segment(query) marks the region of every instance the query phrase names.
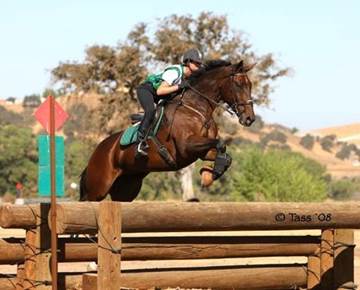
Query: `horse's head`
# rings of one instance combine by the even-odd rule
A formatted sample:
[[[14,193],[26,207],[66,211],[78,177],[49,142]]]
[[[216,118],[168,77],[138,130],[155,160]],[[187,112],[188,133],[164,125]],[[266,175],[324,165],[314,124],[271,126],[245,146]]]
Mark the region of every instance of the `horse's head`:
[[[227,103],[238,117],[240,123],[244,126],[250,126],[255,120],[255,114],[253,108],[253,101],[251,97],[251,92],[252,84],[247,75],[247,72],[251,70],[255,65],[255,63],[250,65],[245,65],[243,61],[240,61],[239,63],[231,65],[226,68],[226,72],[227,76],[222,84],[220,93],[223,101]]]

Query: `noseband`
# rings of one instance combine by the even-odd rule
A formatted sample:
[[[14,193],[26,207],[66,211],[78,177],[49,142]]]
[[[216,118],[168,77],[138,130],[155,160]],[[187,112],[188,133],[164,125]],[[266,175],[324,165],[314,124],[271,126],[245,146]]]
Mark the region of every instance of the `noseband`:
[[[239,104],[236,99],[235,94],[233,94],[233,103],[230,107],[233,112],[234,113],[239,117],[242,112],[239,112],[238,108],[239,106],[243,106],[243,107],[251,105],[252,106],[254,102],[252,98],[251,100],[251,96],[247,101],[243,102],[239,102]],[[236,84],[235,85],[243,91],[247,90],[246,91],[245,93],[247,93],[248,90],[243,87],[245,86],[242,86],[236,83],[235,79],[234,81],[234,76],[237,75],[246,75],[246,73],[237,73],[232,75],[231,76],[232,82]]]

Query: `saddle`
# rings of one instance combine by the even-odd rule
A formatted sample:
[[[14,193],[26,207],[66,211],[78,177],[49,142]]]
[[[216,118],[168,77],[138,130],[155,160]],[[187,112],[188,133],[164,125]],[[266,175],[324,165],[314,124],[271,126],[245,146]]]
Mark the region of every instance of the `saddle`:
[[[156,136],[159,130],[164,114],[166,101],[160,101],[156,108],[156,114],[154,120],[151,125],[151,129],[147,139],[151,139],[154,143],[160,156],[165,160],[171,168],[176,169],[177,165],[174,159],[168,151],[166,147],[160,142]],[[145,115],[142,113],[131,114],[130,117],[132,124],[133,125],[126,129],[122,135],[120,141],[120,145],[125,146],[134,144],[138,139],[138,131],[141,121],[144,116]]]
[[[125,146],[130,145],[136,142],[138,138],[138,131],[140,123],[144,116],[144,112],[140,112],[138,113],[133,114],[129,115],[131,122],[132,125],[125,130],[120,140],[120,145],[121,145]],[[154,119],[151,125],[150,124],[151,129],[150,133],[148,137],[149,138],[155,137],[160,127],[164,114],[165,105],[166,101],[160,101],[156,108],[156,114]]]

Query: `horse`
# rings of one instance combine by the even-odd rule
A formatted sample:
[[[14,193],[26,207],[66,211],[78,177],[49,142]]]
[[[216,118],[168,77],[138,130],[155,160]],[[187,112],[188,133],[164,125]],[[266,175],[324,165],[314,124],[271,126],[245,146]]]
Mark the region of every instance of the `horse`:
[[[113,201],[131,201],[135,199],[141,188],[143,179],[151,172],[174,171],[186,167],[200,158],[205,161],[213,161],[213,178],[217,179],[227,170],[231,163],[231,158],[226,152],[226,147],[223,141],[218,138],[218,128],[213,116],[214,110],[219,106],[227,106],[226,109],[237,116],[240,124],[244,126],[249,126],[256,120],[251,95],[252,84],[246,73],[256,64],[246,64],[242,61],[234,64],[221,60],[214,60],[208,62],[204,67],[193,73],[188,80],[189,87],[165,104],[164,117],[155,139],[148,139],[149,146],[147,158],[136,158],[136,144],[121,146],[119,141],[124,131],[115,133],[106,138],[96,147],[80,177],[80,200],[99,201],[105,198],[109,193]]]

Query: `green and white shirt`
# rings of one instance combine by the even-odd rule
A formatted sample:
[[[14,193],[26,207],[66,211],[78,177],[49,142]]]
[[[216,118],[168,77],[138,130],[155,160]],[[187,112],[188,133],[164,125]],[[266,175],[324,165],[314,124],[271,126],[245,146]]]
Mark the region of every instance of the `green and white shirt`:
[[[179,85],[181,82],[183,77],[184,71],[183,65],[179,64],[181,65],[172,65],[167,67],[161,72],[156,74],[152,74],[147,77],[146,82],[150,82],[153,85],[154,89],[158,89],[162,82],[164,81],[170,85],[170,86],[175,85]]]

